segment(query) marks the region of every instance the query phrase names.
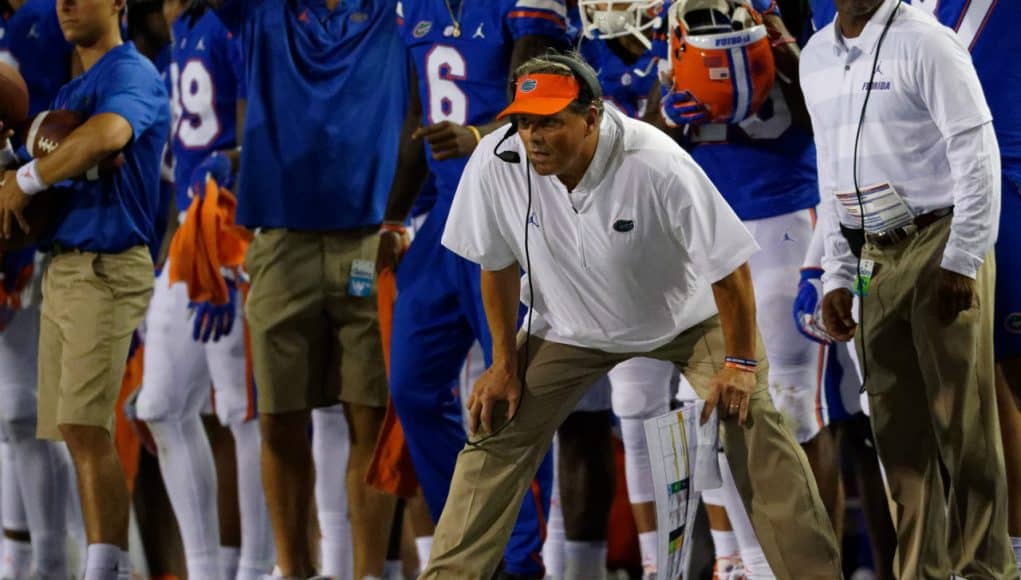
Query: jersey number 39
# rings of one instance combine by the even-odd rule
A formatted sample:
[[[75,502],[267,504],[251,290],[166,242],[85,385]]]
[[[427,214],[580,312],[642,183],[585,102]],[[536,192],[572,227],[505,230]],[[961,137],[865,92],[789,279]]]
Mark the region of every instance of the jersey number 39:
[[[204,64],[196,59],[185,63],[184,68],[179,70],[178,63],[171,63],[170,70],[172,89],[173,133],[183,146],[189,149],[199,149],[209,147],[220,133],[220,125],[214,106],[214,90],[212,78]]]

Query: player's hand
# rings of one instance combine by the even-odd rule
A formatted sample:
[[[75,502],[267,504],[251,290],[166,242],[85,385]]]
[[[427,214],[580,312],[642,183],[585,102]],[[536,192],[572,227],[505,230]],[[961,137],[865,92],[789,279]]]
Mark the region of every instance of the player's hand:
[[[227,303],[220,305],[213,304],[209,302],[193,303],[189,306],[194,312],[193,340],[207,344],[211,337],[214,342],[231,332],[236,314],[236,298],[237,292],[234,280],[227,279],[228,299]]]
[[[193,197],[204,198],[207,178],[213,178],[221,188],[231,190],[234,184],[232,166],[229,158],[221,152],[214,152],[205,158],[193,171],[188,185]]]
[[[857,325],[852,318],[853,296],[851,291],[845,288],[840,288],[829,292],[823,297],[822,310],[823,321],[829,335],[838,341],[845,342],[850,340],[854,337]]]
[[[433,158],[437,160],[443,160],[468,156],[473,152],[478,143],[474,133],[465,126],[446,121],[419,128],[412,135],[412,139],[424,138],[430,146]]]
[[[941,268],[939,275],[937,294],[938,298],[939,318],[945,324],[950,324],[956,318],[959,313],[972,307],[977,301],[975,280],[966,276]]]
[[[3,179],[0,183],[0,233],[7,240],[15,233],[14,229],[15,221],[25,233],[29,233],[29,225],[23,213],[30,200],[30,196],[24,193],[18,185],[15,171],[9,170],[4,172]]]
[[[410,240],[406,231],[385,230],[381,230],[376,262],[376,275],[380,274],[384,270],[389,269],[395,273],[399,264],[410,244]]]
[[[675,92],[671,90],[663,95],[660,105],[660,112],[666,124],[670,127],[677,127],[685,125],[697,125],[707,122],[709,118],[708,109],[688,91]]]
[[[507,366],[494,364],[484,372],[475,384],[467,405],[469,412],[469,430],[471,435],[475,436],[480,433],[479,426],[484,433],[492,434],[492,416],[495,405],[500,402],[506,401],[508,405],[507,417],[508,421],[515,415],[521,398],[522,386],[516,372],[509,371]]]
[[[705,400],[700,423],[704,424],[709,419],[714,408],[718,408],[720,419],[726,419],[737,416],[740,425],[744,425],[747,421],[749,413],[750,399],[757,382],[756,373],[745,370],[728,367],[723,367],[710,379],[708,395]]]
[[[796,328],[802,335],[811,340],[826,345],[831,344],[835,341],[826,330],[823,321],[820,298],[822,294],[822,286],[821,277],[823,272],[822,268],[803,268],[793,308],[793,315]]]
[[[779,11],[776,0],[752,0],[751,3],[753,8],[763,16],[769,13],[779,14]]]

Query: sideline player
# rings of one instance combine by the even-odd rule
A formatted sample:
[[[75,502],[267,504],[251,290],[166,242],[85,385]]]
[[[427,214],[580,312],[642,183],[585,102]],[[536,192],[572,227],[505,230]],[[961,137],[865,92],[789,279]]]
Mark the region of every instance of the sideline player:
[[[770,80],[774,86],[756,112],[722,126],[710,123],[704,103],[697,101],[713,73],[706,64],[699,72],[700,78],[678,79],[671,91],[663,97],[661,112],[669,125],[685,127],[693,145],[692,154],[755,237],[762,250],[749,260],[756,294],[757,317],[770,364],[770,390],[777,407],[806,451],[834,529],[841,535],[843,510],[838,471],[832,468],[836,451],[832,433],[824,429],[818,409],[818,370],[820,354],[818,346],[799,334],[789,321],[797,289],[789,282],[800,269],[812,236],[814,210],[819,198],[810,125],[798,83],[799,48],[780,18],[773,0],[756,0],[750,5],[760,12],[776,66],[774,80],[751,74],[751,84]],[[685,0],[671,5],[672,16],[690,35],[732,33],[749,25],[747,11],[735,0],[701,3]],[[716,50],[716,57],[730,58],[727,50]]]
[[[401,35],[411,52],[413,75],[409,83],[411,107],[402,135],[401,154],[386,216],[386,228],[398,231],[384,233],[378,269],[397,266],[397,255],[384,253],[400,239],[399,232],[423,183],[426,166],[435,177],[437,200],[396,271],[398,288],[391,353],[391,393],[427,503],[435,522],[443,511],[457,455],[465,441],[460,400],[455,389],[460,370],[474,341],[480,341],[488,363],[492,346],[484,320],[478,281],[478,267],[446,250],[439,242],[457,184],[469,155],[482,137],[504,123],[493,121],[507,97],[507,81],[514,66],[552,47],[567,46],[564,4],[559,0],[503,0],[478,4],[467,0],[403,0],[400,4]],[[540,554],[552,480],[552,467],[547,461],[537,477],[537,485],[521,503],[521,515],[505,555],[506,573],[529,577],[542,574]]]
[[[0,305],[5,328],[0,333],[0,392],[2,396],[0,437],[11,461],[5,464],[4,495],[11,494],[23,507],[25,527],[23,531],[31,536],[31,547],[17,545],[28,540],[28,536],[19,536],[5,524],[4,563],[27,572],[26,565],[18,562],[20,556],[31,555],[35,572],[45,577],[68,577],[66,538],[68,528],[66,501],[73,480],[65,447],[60,443],[36,439],[36,395],[39,319],[39,281],[42,265],[37,262],[34,248],[0,255],[4,287],[0,292],[5,298]],[[29,89],[29,118],[47,108],[61,86],[70,79],[73,49],[61,32],[53,0],[28,0],[12,3],[0,39],[0,59],[20,71]],[[13,162],[8,154],[2,163],[6,166]],[[5,502],[4,507],[15,509],[13,502]],[[9,484],[18,488],[7,489]]]
[[[231,300],[224,306],[190,305],[184,281],[170,285],[171,255],[158,277],[146,321],[145,374],[136,405],[138,418],[146,422],[158,447],[161,470],[180,527],[190,577],[253,580],[272,569],[272,547],[258,461],[260,438],[250,399],[254,396],[247,378],[244,327],[237,280],[227,280]],[[236,109],[242,72],[241,51],[233,37],[203,1],[166,0],[163,13],[171,30],[172,45],[169,72],[172,112],[171,141],[177,204],[181,224],[194,196],[204,195],[205,181],[209,174],[225,187],[230,187],[231,162],[221,151],[237,148]],[[241,552],[222,546],[217,508],[218,486],[212,451],[200,415],[210,401],[210,383],[213,387],[214,408],[220,423],[229,427],[234,439],[237,461],[237,481],[219,484],[238,488],[242,533]],[[219,326],[217,318],[238,319],[231,325]]]
[[[259,397],[263,476],[276,545],[278,576],[305,578],[315,573],[308,538],[313,471],[308,428],[311,410],[343,402],[350,434],[350,455],[346,470],[348,502],[354,545],[354,577],[382,575],[395,499],[371,489],[363,482],[385,414],[387,391],[375,296],[374,269],[387,190],[392,182],[405,103],[405,53],[396,29],[394,0],[261,2],[257,0],[216,0],[221,20],[238,38],[243,50],[248,101],[242,152],[237,222],[258,231],[245,257],[252,284],[246,307]]]
[[[119,22],[124,0],[58,1],[57,14],[66,39],[73,43],[85,73],[62,87],[52,106],[79,112],[87,119],[47,157],[29,162],[15,173],[8,171],[0,191],[0,213],[4,235],[9,235],[13,227],[23,227],[21,213],[32,195],[56,183],[71,182],[61,190],[65,204],[52,232],[40,244],[54,254],[44,277],[40,340],[38,436],[66,440],[76,467],[89,543],[85,579],[108,579],[130,573],[127,548],[129,497],[109,429],[132,334],[140,322],[152,291],[152,263],[148,247],[154,244],[154,217],[157,212],[160,154],[167,139],[169,115],[167,94],[154,67],[129,44],[122,43]],[[96,181],[76,179],[109,155],[123,150],[125,165],[107,178]]]

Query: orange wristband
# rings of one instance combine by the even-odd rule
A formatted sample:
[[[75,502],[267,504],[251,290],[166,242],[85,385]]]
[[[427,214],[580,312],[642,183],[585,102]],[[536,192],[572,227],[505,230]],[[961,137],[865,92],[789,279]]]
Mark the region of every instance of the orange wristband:
[[[383,222],[380,227],[379,233],[392,232],[401,234],[405,234],[407,231],[407,227],[403,223],[397,222]]]

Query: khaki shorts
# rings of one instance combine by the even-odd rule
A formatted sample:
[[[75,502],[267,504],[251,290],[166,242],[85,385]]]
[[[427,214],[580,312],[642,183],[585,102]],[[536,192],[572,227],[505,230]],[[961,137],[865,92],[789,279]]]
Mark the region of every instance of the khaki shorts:
[[[281,413],[334,405],[341,401],[374,407],[385,407],[388,392],[378,319],[375,280],[368,296],[354,296],[348,291],[353,260],[363,260],[375,264],[379,238],[375,230],[325,232],[299,232],[273,228],[258,233],[249,248],[245,265],[251,277],[251,289],[246,306],[260,413]]]
[[[154,281],[153,266],[149,252],[145,247],[138,246],[119,254],[101,254],[90,252],[70,252],[53,256],[44,276],[39,348],[38,437],[45,439],[62,439],[57,425],[66,424],[95,426],[112,430],[116,400],[121,386],[132,335],[142,320],[152,293]]]

